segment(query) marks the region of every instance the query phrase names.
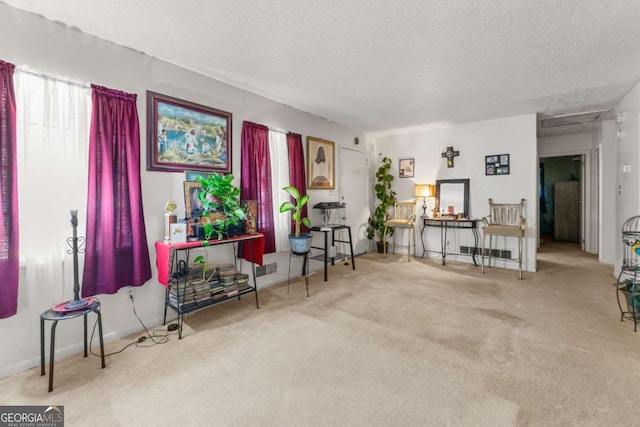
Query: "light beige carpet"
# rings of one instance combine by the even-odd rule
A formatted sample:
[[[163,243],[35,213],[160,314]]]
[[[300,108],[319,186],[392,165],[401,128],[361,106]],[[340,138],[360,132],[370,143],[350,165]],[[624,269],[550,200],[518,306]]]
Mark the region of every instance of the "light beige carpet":
[[[311,278],[311,298],[306,298],[303,281],[295,281],[289,295],[284,284],[260,291],[261,308],[256,310],[252,296],[220,305],[189,315],[183,341],[172,335],[168,343],[147,348],[135,346],[109,358],[103,371],[97,358],[70,357],[56,362],[55,391],[47,394],[47,379],[35,368],[0,381],[0,404],[65,405],[66,426],[146,426],[211,425],[263,426],[387,425],[412,426],[637,425],[637,398],[640,394],[640,337],[629,320],[621,323],[610,268],[597,263],[596,257],[580,253],[571,245],[544,244],[539,257],[539,272],[525,274],[520,282],[515,270],[489,269],[483,277],[478,266],[452,262],[443,267],[437,259],[413,259],[409,264],[399,256],[371,254],[356,258],[356,271],[340,263],[329,271],[329,282],[323,282],[320,272]],[[116,351],[138,335],[107,344],[107,352]]]

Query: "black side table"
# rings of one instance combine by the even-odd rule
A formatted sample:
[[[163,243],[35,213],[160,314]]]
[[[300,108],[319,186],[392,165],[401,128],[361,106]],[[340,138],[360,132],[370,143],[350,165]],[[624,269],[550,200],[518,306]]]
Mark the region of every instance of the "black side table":
[[[335,245],[336,242],[345,243],[349,244],[351,259],[352,269],[355,270],[355,263],[350,226],[341,224],[326,224],[321,226],[312,226],[309,231],[316,232],[322,232],[324,235],[324,247],[311,246],[312,248],[323,250],[323,255],[311,257],[311,259],[321,260],[324,261],[324,281],[327,281],[327,267],[329,258],[331,258],[331,265],[335,265],[335,257],[340,258],[348,254],[335,254],[335,256],[329,257],[328,233],[331,232],[331,246]],[[335,231],[345,229],[348,231],[348,241],[335,238]]]
[[[87,334],[87,315],[92,312],[96,313],[99,327],[99,334],[102,368],[105,368],[105,364],[102,323],[101,320],[100,301],[93,299],[89,305],[80,309],[72,311],[56,311],[53,307],[40,315],[41,349],[41,376],[45,376],[45,335],[44,328],[45,320],[52,321],[50,339],[49,379],[49,392],[53,391],[54,360],[55,344],[55,332],[58,321],[75,318],[80,316],[84,316],[84,357],[88,357]]]

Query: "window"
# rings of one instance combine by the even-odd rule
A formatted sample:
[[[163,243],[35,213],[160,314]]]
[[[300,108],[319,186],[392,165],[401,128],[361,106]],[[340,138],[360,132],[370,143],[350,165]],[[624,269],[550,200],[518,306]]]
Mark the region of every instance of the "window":
[[[78,235],[84,236],[86,214],[88,126],[91,112],[91,93],[89,87],[16,69],[15,78],[17,111],[18,179],[21,263],[26,267],[26,284],[29,293],[38,294],[49,291],[52,300],[59,300],[72,294],[64,289],[73,287],[73,268],[71,255],[67,254],[67,238],[71,236],[70,211],[77,208],[79,220]]]

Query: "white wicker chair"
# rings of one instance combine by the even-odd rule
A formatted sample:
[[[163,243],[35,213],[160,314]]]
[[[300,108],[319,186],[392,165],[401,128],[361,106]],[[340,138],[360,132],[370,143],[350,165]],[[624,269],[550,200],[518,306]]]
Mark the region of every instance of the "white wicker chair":
[[[416,206],[416,202],[396,202],[394,204],[394,213],[393,217],[385,222],[384,236],[386,233],[388,228],[394,228],[393,235],[393,253],[395,253],[396,239],[397,232],[396,228],[401,228],[408,229],[409,233],[407,246],[408,250],[408,261],[410,261],[411,255],[411,240],[413,235],[413,248],[414,258],[416,255],[415,214]],[[384,256],[386,256],[388,245],[384,245]]]
[[[526,227],[526,221],[524,217],[524,211],[525,199],[521,199],[520,204],[495,204],[490,197],[489,202],[489,215],[483,218],[483,234],[482,257],[482,273],[484,273],[486,245],[485,244],[486,237],[489,236],[489,258],[488,265],[491,266],[491,261],[493,245],[493,236],[517,237],[518,241],[518,261],[519,279],[522,279],[522,240],[524,236]]]

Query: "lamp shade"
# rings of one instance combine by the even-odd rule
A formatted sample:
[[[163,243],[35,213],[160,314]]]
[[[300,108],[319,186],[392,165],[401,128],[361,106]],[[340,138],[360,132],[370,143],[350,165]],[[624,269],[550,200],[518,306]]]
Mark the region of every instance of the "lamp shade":
[[[414,196],[418,198],[434,197],[435,195],[435,186],[431,184],[416,184],[414,190]]]

